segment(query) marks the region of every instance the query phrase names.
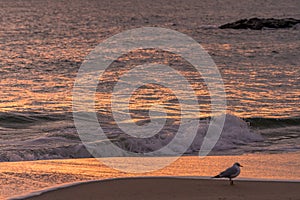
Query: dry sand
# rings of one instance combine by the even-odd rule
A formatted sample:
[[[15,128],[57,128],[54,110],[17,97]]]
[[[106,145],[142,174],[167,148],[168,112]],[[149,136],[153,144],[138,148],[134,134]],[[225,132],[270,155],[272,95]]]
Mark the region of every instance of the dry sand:
[[[199,200],[204,199],[223,199],[221,200],[230,199],[260,199],[281,200],[286,199],[293,200],[300,199],[300,182],[249,181],[235,181],[235,185],[231,186],[228,181],[223,181],[204,179],[182,178],[152,177],[153,178],[148,177],[146,178],[135,178],[113,179],[76,185],[65,188],[43,193],[42,195],[28,198],[34,200],[43,200],[54,199],[58,200],[73,199],[105,199],[109,200],[116,199],[128,200],[139,199],[154,199],[158,200],[173,199],[188,199],[190,200],[195,199]]]

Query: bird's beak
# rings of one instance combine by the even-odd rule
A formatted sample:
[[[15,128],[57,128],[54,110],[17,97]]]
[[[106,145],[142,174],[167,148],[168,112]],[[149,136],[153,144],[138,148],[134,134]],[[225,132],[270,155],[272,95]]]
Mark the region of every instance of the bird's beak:
[[[241,164],[240,167],[243,167]]]

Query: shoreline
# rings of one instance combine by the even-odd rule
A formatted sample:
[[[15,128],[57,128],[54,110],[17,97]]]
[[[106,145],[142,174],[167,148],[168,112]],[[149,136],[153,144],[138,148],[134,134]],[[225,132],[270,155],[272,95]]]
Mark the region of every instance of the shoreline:
[[[28,199],[34,200],[53,199],[54,197],[57,199],[99,199],[115,199],[118,195],[122,196],[122,199],[136,199],[142,197],[145,199],[169,199],[170,196],[174,199],[184,199],[181,197],[185,197],[188,199],[200,199],[221,198],[238,199],[244,195],[243,199],[251,199],[252,194],[258,195],[257,199],[262,199],[271,198],[275,200],[284,198],[295,199],[300,196],[300,191],[296,189],[300,187],[300,180],[296,182],[292,181],[256,180],[247,180],[237,179],[234,186],[230,186],[228,180],[218,180],[202,177],[131,177],[129,178],[116,178],[75,183],[40,191],[17,197],[10,198],[11,200]],[[207,190],[211,187],[218,190],[218,192]],[[152,191],[152,193],[147,193],[147,190]],[[253,193],[254,189],[258,193]],[[134,190],[138,188],[138,192]],[[256,186],[259,186],[259,191]]]
[[[0,185],[2,186],[0,190],[0,199],[4,199],[32,194],[46,190],[53,190],[58,187],[65,187],[76,184],[84,184],[88,182],[97,182],[103,180],[138,177],[174,177],[205,180],[218,173],[234,163],[238,161],[244,166],[237,181],[283,182],[296,183],[300,182],[300,171],[299,167],[300,159],[300,151],[294,153],[272,154],[254,154],[227,156],[209,156],[202,158],[195,156],[184,156],[164,168],[157,171],[145,173],[127,173],[113,169],[93,158],[73,159],[48,160],[13,162],[4,162],[0,163]],[[140,158],[115,158],[111,160],[117,163],[121,166],[126,167],[123,163],[129,163]],[[147,158],[145,165],[151,165],[155,161],[167,159],[163,157],[161,158]]]

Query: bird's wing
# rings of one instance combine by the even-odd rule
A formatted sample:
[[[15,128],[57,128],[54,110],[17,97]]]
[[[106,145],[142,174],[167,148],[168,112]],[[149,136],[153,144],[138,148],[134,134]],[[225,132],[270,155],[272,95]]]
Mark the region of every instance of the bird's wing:
[[[238,169],[234,167],[231,167],[222,172],[220,174],[221,177],[228,177],[232,176],[232,175],[237,173],[238,171]]]

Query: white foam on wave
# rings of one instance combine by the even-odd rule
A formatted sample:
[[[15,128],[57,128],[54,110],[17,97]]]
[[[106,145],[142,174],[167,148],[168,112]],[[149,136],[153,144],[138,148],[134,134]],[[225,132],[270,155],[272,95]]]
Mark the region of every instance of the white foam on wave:
[[[228,150],[236,148],[240,145],[246,145],[246,144],[258,141],[262,141],[264,140],[262,136],[252,131],[247,123],[241,119],[233,115],[227,114],[223,129],[220,137],[218,141],[212,151],[221,151]],[[123,136],[123,137],[118,144],[124,149],[134,152],[141,153],[148,151],[154,151],[167,145],[173,138],[177,131],[169,128],[166,131],[156,137],[148,138],[150,139],[137,139]],[[209,125],[208,121],[203,120],[200,124],[196,135],[190,147],[186,150],[186,154],[194,154],[200,150],[203,140],[206,135]],[[173,148],[171,153],[181,152],[182,148],[187,148],[181,143],[177,143]],[[186,137],[189,137],[187,130]],[[185,128],[188,130],[189,126]],[[186,138],[182,138],[183,141]]]
[[[72,158],[76,158],[91,157],[91,156],[79,139],[75,136],[76,132],[74,128],[73,133],[65,134],[65,131],[61,131],[63,135],[55,134],[50,134],[27,140],[21,142],[12,149],[5,149],[0,154],[0,161],[11,161],[34,160],[49,159]],[[224,126],[220,137],[213,150],[213,152],[221,152],[229,155],[233,152],[229,151],[257,141],[262,141],[264,140],[262,136],[252,131],[247,123],[241,119],[233,115],[227,114]],[[118,146],[127,151],[134,153],[139,153],[152,152],[165,146],[173,140],[177,130],[177,126],[171,125],[159,134],[150,138],[133,138],[125,134],[109,134],[109,138]],[[209,126],[209,120],[200,120],[199,126],[195,137],[189,148],[186,148],[183,141],[190,137],[188,124],[183,125],[186,135],[183,137],[164,154],[157,154],[160,156],[164,156],[173,155],[184,150],[186,155],[196,155],[200,149]],[[110,145],[108,138],[106,141],[98,141],[92,145],[96,148],[100,145]],[[113,133],[116,130],[109,130]]]
[[[76,144],[72,144],[57,146],[51,146],[44,143],[39,143],[38,144],[36,139],[32,144],[34,143],[37,145],[33,146],[17,146],[13,149],[5,150],[1,152],[0,153],[0,161],[21,161],[44,160],[55,159],[74,158],[87,158],[91,157],[91,156],[87,150],[85,149],[84,145],[80,143]],[[55,142],[55,137],[54,139],[52,138],[50,143],[54,144]],[[42,140],[37,140],[39,141],[47,141],[46,139],[42,139]]]
[[[259,141],[263,141],[263,137],[260,135],[251,131],[247,123],[241,119],[233,115],[227,114],[220,138],[215,146],[213,150],[217,151],[222,150],[228,150],[236,148],[240,145],[245,145],[249,143]],[[129,149],[134,152],[142,153],[144,149],[149,149],[152,151],[156,149],[161,148],[170,142],[174,136],[172,132],[168,132],[156,138],[147,139],[139,140],[138,141],[130,138],[127,140],[125,140],[126,146],[130,146]],[[191,154],[200,150],[203,140],[209,127],[209,123],[203,122],[205,123],[200,123],[197,133],[191,145],[186,152],[187,154]],[[174,149],[174,152],[177,152],[181,150],[180,148],[185,148],[179,142],[175,147],[179,149]],[[186,136],[189,137],[188,133]],[[182,138],[183,140],[186,138]]]

